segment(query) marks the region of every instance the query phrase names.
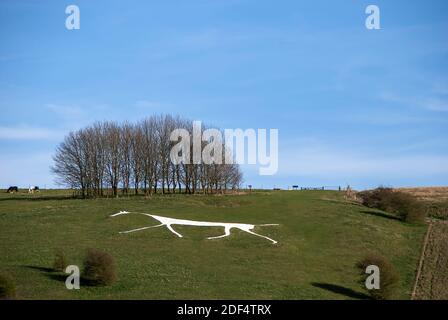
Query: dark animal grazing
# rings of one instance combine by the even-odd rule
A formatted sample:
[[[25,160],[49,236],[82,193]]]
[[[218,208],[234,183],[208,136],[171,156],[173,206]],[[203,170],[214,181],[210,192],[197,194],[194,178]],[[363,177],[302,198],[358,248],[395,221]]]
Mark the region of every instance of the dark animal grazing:
[[[29,193],[40,192],[40,190],[38,186],[32,186],[34,187],[29,187]]]
[[[7,193],[11,193],[18,192],[18,187],[16,186],[10,186],[7,191]]]

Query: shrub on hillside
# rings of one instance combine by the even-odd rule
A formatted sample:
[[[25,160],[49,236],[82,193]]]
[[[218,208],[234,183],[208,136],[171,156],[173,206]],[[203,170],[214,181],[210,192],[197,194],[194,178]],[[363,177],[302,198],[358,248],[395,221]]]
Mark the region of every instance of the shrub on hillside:
[[[112,256],[107,253],[92,249],[88,250],[88,251],[84,261],[83,274],[83,279],[87,280],[90,284],[95,285],[99,285],[103,286],[112,284],[116,279],[116,273],[115,262]]]
[[[409,223],[416,224],[421,224],[425,222],[427,216],[426,212],[423,207],[417,204],[417,206],[412,208],[413,209],[409,210],[404,219],[404,221]]]
[[[420,202],[413,196],[404,192],[394,190],[390,188],[379,187],[379,188],[358,193],[358,196],[362,199],[362,204],[370,208],[373,208],[388,212],[395,215],[404,221],[411,223],[419,223],[424,222],[426,214],[424,209]]]
[[[426,215],[433,218],[445,220],[448,220],[448,202],[443,202],[439,203],[430,203],[426,205]]]
[[[13,278],[7,274],[3,273],[0,273],[0,299],[14,299],[16,294],[16,290],[15,283]]]
[[[58,249],[57,251],[56,249],[55,258],[53,264],[53,269],[57,271],[65,271],[65,270],[68,265],[66,257],[64,252],[62,249]]]
[[[369,294],[373,299],[378,300],[387,300],[392,298],[397,284],[399,279],[398,274],[393,266],[386,258],[379,255],[374,254],[370,254],[360,261],[356,265],[360,272],[361,276],[361,282],[363,289],[368,290]],[[380,289],[367,289],[365,284],[366,280],[369,275],[366,272],[366,268],[371,265],[376,265],[379,269],[379,279]]]

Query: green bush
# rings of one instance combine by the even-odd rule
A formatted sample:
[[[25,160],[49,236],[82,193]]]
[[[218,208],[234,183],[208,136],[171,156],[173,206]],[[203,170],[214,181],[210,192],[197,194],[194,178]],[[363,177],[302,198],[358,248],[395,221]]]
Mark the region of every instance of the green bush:
[[[393,266],[386,258],[379,255],[374,254],[370,254],[360,261],[356,265],[360,272],[361,276],[361,282],[363,289],[367,290],[365,283],[366,279],[370,275],[365,273],[366,269],[369,265],[374,265],[379,268],[380,276],[380,289],[374,289],[368,290],[369,295],[376,300],[387,300],[392,298],[398,282],[399,278],[398,274]]]
[[[445,220],[448,220],[448,202],[442,202],[438,203],[427,203],[426,206],[426,215],[433,218]]]
[[[13,279],[10,275],[2,273],[0,273],[0,299],[14,299],[16,295],[16,290],[15,283]]]
[[[409,223],[416,224],[421,224],[425,222],[427,214],[426,213],[426,212],[422,206],[416,206],[418,207],[413,207],[413,208],[409,210],[404,218],[404,221]]]
[[[58,249],[57,251],[56,249],[55,258],[53,264],[53,269],[57,271],[62,271],[63,273],[68,265],[66,257],[64,252],[62,249]]]
[[[88,251],[84,261],[83,273],[82,278],[92,285],[98,285],[102,286],[111,285],[116,279],[116,272],[115,263],[113,257],[107,253],[92,249],[88,250]]]
[[[420,202],[413,196],[409,194],[389,188],[379,187],[379,188],[372,190],[360,192],[358,195],[362,200],[362,204],[370,208],[378,209],[393,214],[402,220],[411,223],[423,223],[426,216],[426,211]]]

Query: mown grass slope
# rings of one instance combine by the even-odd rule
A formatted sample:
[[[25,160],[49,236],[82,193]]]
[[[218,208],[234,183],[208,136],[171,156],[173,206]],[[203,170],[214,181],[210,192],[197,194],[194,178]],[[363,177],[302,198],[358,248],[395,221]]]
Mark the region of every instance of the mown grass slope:
[[[337,299],[362,298],[355,263],[370,252],[379,253],[390,259],[401,275],[396,299],[408,299],[411,291],[425,227],[405,224],[384,213],[344,201],[341,193],[328,191],[298,191],[258,192],[242,195],[176,195],[154,196],[150,199],[140,197],[88,200],[63,198],[68,191],[45,191],[32,195],[0,193],[0,270],[12,274],[16,280],[18,298],[25,299]],[[55,248],[63,248],[70,264],[82,265],[83,256],[88,248],[104,250],[114,257],[117,263],[118,281],[110,287],[83,287],[79,290],[68,291],[65,287],[64,276],[47,269],[52,266]],[[130,215],[113,218],[108,216],[121,210],[146,212],[176,218],[210,221],[250,223],[254,224],[277,223],[281,226],[258,228],[258,232],[279,241],[277,245],[255,236],[233,230],[230,237],[217,240],[205,240],[209,236],[223,235],[221,228],[175,227],[185,236],[181,240],[164,228],[150,229],[130,234],[118,234],[119,231],[158,224],[146,216]]]

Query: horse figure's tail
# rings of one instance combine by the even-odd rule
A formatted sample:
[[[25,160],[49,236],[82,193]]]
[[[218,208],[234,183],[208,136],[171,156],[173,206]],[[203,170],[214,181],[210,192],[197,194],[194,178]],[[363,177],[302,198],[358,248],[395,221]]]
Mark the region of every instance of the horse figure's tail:
[[[125,211],[121,211],[115,214],[110,215],[110,217],[115,217],[120,215],[129,214],[130,212]]]

